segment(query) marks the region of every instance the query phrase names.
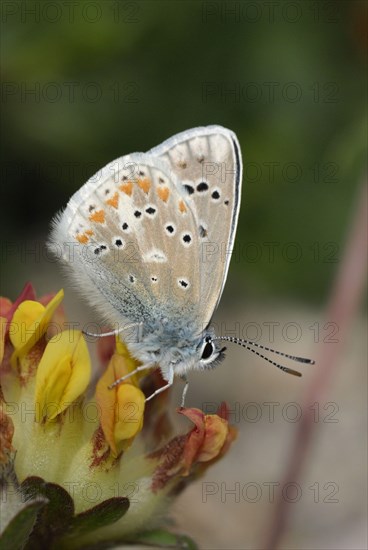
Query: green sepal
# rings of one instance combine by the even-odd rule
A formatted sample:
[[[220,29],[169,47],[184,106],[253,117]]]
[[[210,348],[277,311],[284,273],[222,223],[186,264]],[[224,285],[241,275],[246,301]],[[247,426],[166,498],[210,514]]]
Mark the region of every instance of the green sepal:
[[[75,516],[70,526],[68,535],[75,536],[79,536],[92,531],[109,525],[119,520],[125,515],[129,508],[130,503],[128,498],[124,497],[114,497],[104,501],[92,508]]]
[[[45,505],[39,512],[38,517],[25,549],[30,550],[42,548],[51,547],[54,540],[66,531],[70,525],[74,515],[74,504],[73,500],[67,491],[60,486],[54,483],[45,482],[41,477],[33,476],[25,479],[21,485],[20,489],[24,497],[32,499],[43,497],[48,501]]]
[[[39,499],[25,503],[24,507],[15,515],[4,530],[0,538],[0,550],[7,550],[11,548],[14,550],[20,550],[25,548],[33,528],[36,522],[38,513],[47,503],[47,499]]]

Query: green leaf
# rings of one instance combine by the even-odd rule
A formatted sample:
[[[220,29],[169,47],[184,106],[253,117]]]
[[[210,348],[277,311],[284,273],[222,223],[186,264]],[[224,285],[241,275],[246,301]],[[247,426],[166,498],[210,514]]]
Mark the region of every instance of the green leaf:
[[[129,508],[129,499],[125,497],[113,497],[113,498],[106,500],[92,508],[75,516],[70,527],[70,536],[78,536],[85,533],[90,532],[96,529],[107,526],[117,521],[122,517],[123,517]]]
[[[195,542],[189,537],[185,535],[180,535],[163,530],[158,529],[141,533],[140,533],[134,541],[130,541],[136,544],[145,544],[151,546],[163,548],[170,548],[186,550],[197,550],[198,548]]]
[[[26,547],[27,550],[32,550],[33,548],[50,547],[55,539],[66,531],[72,521],[74,514],[74,504],[73,500],[67,491],[60,486],[54,483],[45,482],[42,478],[34,476],[28,478],[22,483],[20,488],[23,494],[27,498],[32,498],[43,497],[47,499],[47,503],[39,513],[37,520]]]
[[[11,520],[0,537],[0,550],[7,550],[11,548],[14,550],[20,550],[24,548],[35,524],[37,519],[37,516],[40,511],[47,503],[46,499],[39,499],[32,502],[26,503],[24,508]]]

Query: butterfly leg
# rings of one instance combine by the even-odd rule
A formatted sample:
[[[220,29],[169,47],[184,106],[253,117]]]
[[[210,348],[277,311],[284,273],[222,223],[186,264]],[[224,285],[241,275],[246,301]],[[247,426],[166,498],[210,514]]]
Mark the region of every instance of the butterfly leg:
[[[128,329],[134,328],[138,326],[139,328],[139,335],[141,334],[143,323],[131,323],[133,324],[125,325],[122,327],[108,332],[102,333],[93,333],[83,330],[82,329],[82,333],[86,336],[94,337],[96,338],[100,338],[109,336],[118,335]]]
[[[161,393],[167,389],[172,386],[174,378],[174,372],[172,368],[170,371],[170,373],[168,383],[155,391],[148,397],[147,397],[145,401],[147,402],[151,400],[152,398]]]
[[[183,390],[181,402],[181,408],[184,408],[185,404],[185,400],[189,385],[189,383],[188,378],[184,375],[180,377],[185,383]]]
[[[126,375],[116,380],[110,385],[109,384],[108,388],[111,389],[118,385],[125,380],[138,373],[147,369],[154,367],[156,365],[153,363],[151,364],[143,365],[139,366],[135,369]]]

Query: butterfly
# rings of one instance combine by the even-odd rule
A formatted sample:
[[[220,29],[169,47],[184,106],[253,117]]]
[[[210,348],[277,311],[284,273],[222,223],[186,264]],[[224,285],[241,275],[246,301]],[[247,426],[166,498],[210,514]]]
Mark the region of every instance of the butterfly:
[[[166,384],[154,392],[147,400],[171,386],[176,375],[186,380],[182,403],[188,386],[187,373],[194,369],[207,369],[216,366],[224,357],[223,340],[235,342],[258,354],[254,346],[303,362],[309,361],[270,350],[256,343],[225,336],[216,336],[211,326],[211,319],[219,303],[227,276],[239,213],[242,181],[242,160],[239,142],[233,131],[214,125],[191,129],[178,134],[145,153],[133,153],[114,160],[92,177],[73,195],[64,211],[55,218],[49,245],[67,267],[75,284],[91,305],[98,309],[110,324],[117,324],[114,335],[137,327],[138,338],[126,340],[129,351],[142,364],[132,373],[116,381],[113,386],[139,371],[159,366]],[[262,357],[287,372],[298,373]]]

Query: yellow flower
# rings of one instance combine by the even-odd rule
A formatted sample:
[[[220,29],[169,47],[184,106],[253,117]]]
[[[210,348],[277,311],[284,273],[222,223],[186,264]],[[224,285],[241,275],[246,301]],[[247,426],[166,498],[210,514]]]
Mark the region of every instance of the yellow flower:
[[[47,420],[52,420],[63,411],[85,391],[89,383],[91,375],[91,365],[87,346],[81,332],[74,330],[67,330],[53,337],[48,343],[38,367],[36,377],[35,401],[36,407],[36,421]]]
[[[47,342],[49,331],[45,334],[51,319],[62,298],[62,291],[45,307],[32,299],[25,299],[34,290],[28,286],[19,299],[5,313],[6,321],[0,321],[0,328],[10,321],[10,341],[7,333],[0,341],[5,341],[4,363],[8,366],[10,354],[20,368],[2,368],[0,399],[0,461],[5,474],[0,501],[6,503],[7,510],[0,546],[9,547],[15,539],[20,540],[19,546],[58,548],[68,550],[84,547],[103,547],[121,542],[176,547],[195,547],[189,540],[160,529],[172,499],[184,486],[225,453],[235,437],[235,431],[228,425],[226,411],[220,411],[218,415],[206,415],[198,409],[179,409],[195,426],[188,433],[174,437],[168,411],[169,392],[164,392],[146,404],[144,398],[165,384],[159,370],[132,376],[114,388],[108,389],[115,380],[130,373],[139,365],[122,342],[116,341],[109,364],[94,388],[91,379],[91,365],[88,350],[81,331],[68,330],[56,334]],[[21,362],[27,367],[27,361],[33,364],[25,373]],[[22,322],[25,328],[20,332]]]
[[[137,376],[133,375],[115,388],[109,390],[109,387],[114,381],[131,372],[135,369],[138,363],[129,356],[126,346],[118,341],[117,344],[117,352],[113,355],[105,372],[98,382],[96,389],[96,399],[99,406],[101,426],[106,439],[109,444],[113,454],[116,457],[120,451],[128,448],[137,434],[143,428],[143,418],[145,403],[145,396],[138,386]]]
[[[64,293],[61,289],[45,307],[41,303],[31,300],[26,300],[19,305],[14,314],[9,329],[9,334],[11,342],[15,349],[11,359],[12,365],[16,366],[18,360],[22,365],[22,361],[31,349],[42,337],[45,334],[52,317],[63,298]]]

